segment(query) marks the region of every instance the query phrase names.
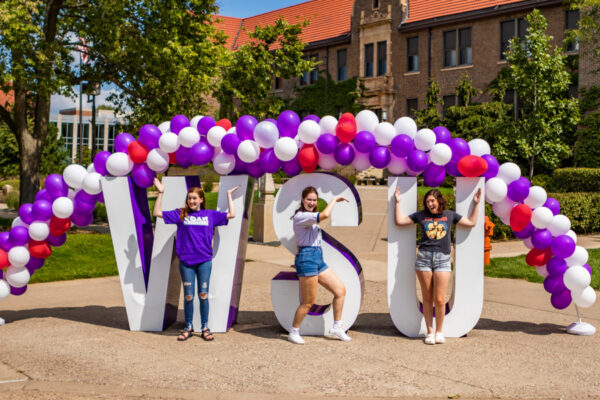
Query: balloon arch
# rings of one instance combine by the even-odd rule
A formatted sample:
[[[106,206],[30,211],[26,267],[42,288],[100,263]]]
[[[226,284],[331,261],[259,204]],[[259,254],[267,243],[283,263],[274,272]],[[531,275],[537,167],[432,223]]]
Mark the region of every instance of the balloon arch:
[[[587,250],[576,245],[577,239],[568,217],[560,214],[560,204],[556,199],[547,197],[546,191],[540,186],[532,186],[516,164],[509,162],[499,165],[486,140],[453,138],[446,127],[417,129],[416,123],[409,117],[399,118],[394,124],[379,121],[375,113],[365,109],[355,116],[347,112],[338,119],[332,116],[318,117],[311,114],[302,120],[292,111],[284,111],[278,118],[260,121],[249,115],[240,116],[234,127],[228,119],[216,121],[210,116],[196,116],[190,121],[185,115],[178,115],[158,126],[149,124],[141,127],[137,140],[130,133],[120,133],[114,140],[115,153],[101,150],[87,168],[76,164],[69,165],[62,173],[49,175],[45,181],[45,189],[38,191],[33,204],[22,204],[9,232],[0,232],[0,301],[10,295],[19,295],[25,292],[31,275],[42,266],[54,248],[65,243],[67,231],[71,225],[86,226],[92,223],[95,205],[102,200],[101,176],[131,176],[135,184],[142,188],[150,188],[157,173],[164,173],[172,163],[184,167],[211,163],[218,175],[247,174],[255,178],[281,170],[289,176],[313,171],[318,167],[324,170],[350,165],[360,171],[371,167],[388,169],[391,175],[423,176],[426,186],[436,187],[442,184],[447,174],[453,176],[486,177],[485,196],[493,211],[530,249],[525,260],[544,278],[544,287],[551,295],[551,304],[558,309],[564,309],[572,302],[581,307],[589,307],[596,301],[596,293],[590,285],[591,275]]]

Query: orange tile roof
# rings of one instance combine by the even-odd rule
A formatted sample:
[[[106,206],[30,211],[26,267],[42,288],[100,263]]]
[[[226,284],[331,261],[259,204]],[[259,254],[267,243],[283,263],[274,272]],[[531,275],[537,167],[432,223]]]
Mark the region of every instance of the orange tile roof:
[[[226,42],[226,46],[228,49],[232,49],[235,40],[241,27],[242,22],[242,18],[237,18],[218,15],[214,17],[214,26],[218,29],[223,31],[228,37]]]
[[[408,19],[403,22],[405,24],[434,18],[456,14],[499,6],[507,4],[522,2],[524,0],[409,0],[409,14]]]

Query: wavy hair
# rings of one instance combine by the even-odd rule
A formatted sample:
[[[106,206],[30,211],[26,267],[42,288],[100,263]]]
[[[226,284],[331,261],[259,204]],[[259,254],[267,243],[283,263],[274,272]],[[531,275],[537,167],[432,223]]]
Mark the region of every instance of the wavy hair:
[[[318,198],[318,193],[316,189],[311,186],[309,186],[302,190],[301,200],[304,200],[309,194],[313,193],[317,195]],[[297,208],[291,218],[292,220],[295,215],[295,214],[301,211],[303,212],[308,211],[304,207],[303,201],[301,201],[300,206],[298,209]]]
[[[437,200],[438,204],[438,213],[443,213],[443,212],[446,208],[447,203],[441,192],[437,189],[430,189],[425,195],[423,199],[423,206],[424,210],[429,210],[427,206],[427,198],[431,196],[432,196]]]
[[[198,195],[202,201],[201,200],[200,208],[205,210],[206,206],[205,195],[204,190],[200,187],[191,187],[188,191],[186,195],[185,207],[181,210],[180,219],[182,222],[186,216],[192,211],[190,207],[189,206],[188,201],[187,199],[190,193],[194,193]]]

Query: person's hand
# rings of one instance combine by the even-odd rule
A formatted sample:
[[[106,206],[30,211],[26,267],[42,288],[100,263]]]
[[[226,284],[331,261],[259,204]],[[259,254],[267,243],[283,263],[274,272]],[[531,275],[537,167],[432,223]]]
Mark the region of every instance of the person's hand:
[[[475,204],[479,204],[479,203],[481,199],[481,188],[479,188],[475,194],[473,198],[473,200]]]
[[[237,190],[240,186],[239,185],[237,186],[232,188],[227,191],[227,194],[230,195]]]
[[[348,200],[346,198],[342,197],[338,197],[334,200],[337,202],[341,202],[343,201],[348,202]]]
[[[397,203],[400,203],[401,199],[401,195],[400,191],[398,187],[397,186],[394,194],[394,198],[395,197]]]
[[[164,186],[160,180],[156,177],[154,179],[154,185],[159,193],[163,193],[164,191]]]

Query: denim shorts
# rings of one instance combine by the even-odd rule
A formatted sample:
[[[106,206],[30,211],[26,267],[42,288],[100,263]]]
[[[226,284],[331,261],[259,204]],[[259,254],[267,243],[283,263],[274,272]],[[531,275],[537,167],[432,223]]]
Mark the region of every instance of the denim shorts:
[[[298,277],[315,276],[324,271],[328,268],[323,259],[322,250],[320,246],[308,246],[304,247],[300,247],[295,259],[295,264],[297,275]]]
[[[418,250],[415,265],[415,269],[418,271],[441,272],[451,272],[450,254],[446,254],[441,252],[434,251]]]

